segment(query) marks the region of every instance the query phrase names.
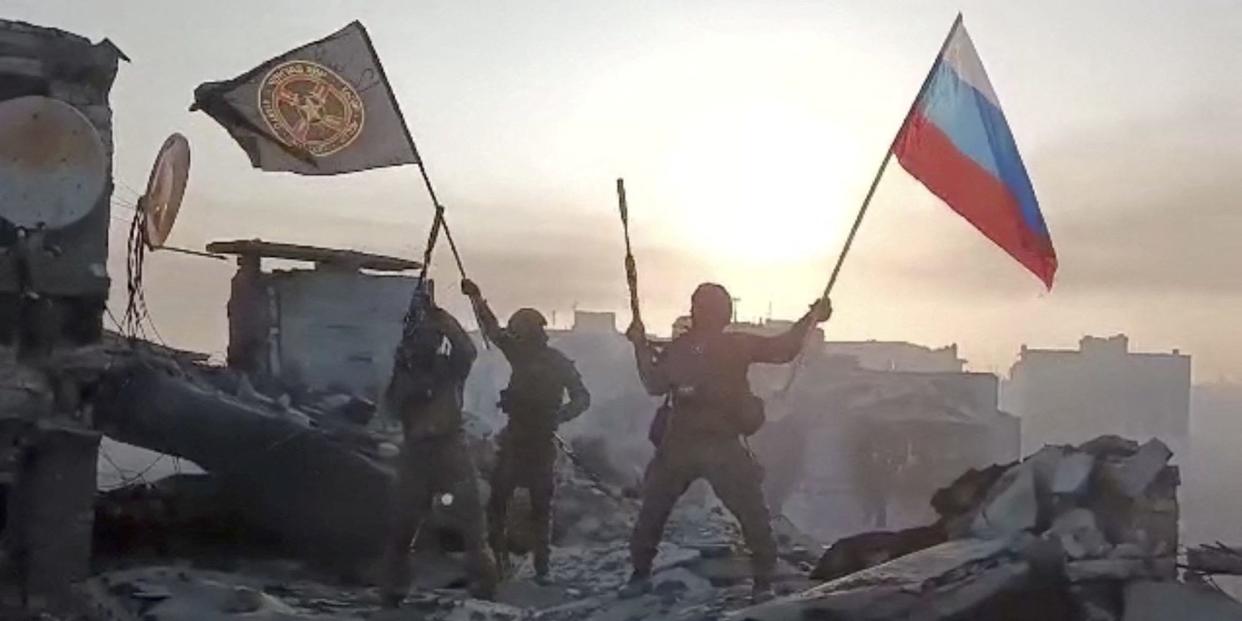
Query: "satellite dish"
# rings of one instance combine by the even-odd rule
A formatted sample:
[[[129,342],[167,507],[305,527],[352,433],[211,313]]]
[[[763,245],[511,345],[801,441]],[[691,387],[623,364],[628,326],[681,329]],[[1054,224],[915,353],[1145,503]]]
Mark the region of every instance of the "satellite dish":
[[[95,208],[106,187],[108,158],[101,137],[88,119],[74,107],[61,101],[41,96],[26,96],[0,102],[0,217],[16,226],[29,229],[59,229],[79,221]]]
[[[155,159],[144,195],[139,199],[139,208],[143,214],[148,246],[154,248],[162,248],[173,227],[183,198],[187,183],[190,163],[190,150],[188,140],[179,133],[174,133],[166,139]]]

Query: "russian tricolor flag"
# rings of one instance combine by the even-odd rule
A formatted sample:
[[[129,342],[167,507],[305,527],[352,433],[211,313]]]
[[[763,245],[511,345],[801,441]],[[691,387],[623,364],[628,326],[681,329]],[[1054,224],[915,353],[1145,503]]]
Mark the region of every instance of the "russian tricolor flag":
[[[959,15],[944,47],[894,143],[892,152],[904,168],[947,204],[1038,277],[1050,288],[1057,268],[1056,254],[1029,178],[998,99]]]

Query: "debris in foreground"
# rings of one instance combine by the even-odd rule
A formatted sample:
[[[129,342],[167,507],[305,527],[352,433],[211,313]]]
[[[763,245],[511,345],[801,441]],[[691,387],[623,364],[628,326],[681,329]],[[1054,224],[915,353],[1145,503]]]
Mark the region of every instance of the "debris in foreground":
[[[417,588],[401,610],[378,612],[378,596],[363,575],[353,587],[295,563],[270,560],[234,561],[226,572],[166,564],[104,572],[84,585],[83,595],[101,618],[179,621],[183,619],[430,620],[515,621],[519,619],[618,621],[651,619],[671,621],[853,619],[1065,619],[1139,621],[1177,617],[1190,620],[1242,619],[1242,605],[1210,586],[1201,574],[1235,572],[1241,553],[1221,545],[1193,549],[1184,580],[1178,575],[1178,468],[1168,464],[1169,452],[1157,440],[1141,445],[1116,438],[1101,438],[1078,447],[1048,446],[1020,462],[968,471],[931,499],[940,519],[933,525],[892,533],[865,533],[841,540],[824,552],[812,572],[799,533],[784,533],[776,600],[754,606],[749,598],[748,564],[735,526],[719,506],[686,504],[670,520],[670,537],[660,550],[651,593],[627,600],[616,596],[630,569],[625,539],[635,503],[604,494],[562,462],[557,481],[569,500],[552,557],[552,585],[534,584],[530,564],[520,565],[492,603],[470,599],[462,588],[465,568],[460,553],[419,549]]]
[[[1242,607],[1220,593],[1203,594],[1204,587],[1177,581],[1179,468],[1167,464],[1173,453],[1157,439],[1141,445],[1116,437],[1101,437],[1077,447],[1047,446],[1017,463],[966,472],[931,500],[940,518],[934,525],[893,533],[867,533],[836,542],[821,559],[813,575],[829,581],[810,590],[735,613],[731,618],[764,621],[822,618],[847,621],[853,619],[1153,619],[1144,601],[1158,591],[1196,611],[1192,619],[1232,619]]]

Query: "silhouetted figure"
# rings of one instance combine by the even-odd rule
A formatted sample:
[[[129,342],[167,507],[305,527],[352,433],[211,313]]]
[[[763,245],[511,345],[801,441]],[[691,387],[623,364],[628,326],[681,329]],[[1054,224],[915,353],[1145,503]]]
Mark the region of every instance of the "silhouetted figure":
[[[491,598],[498,580],[494,563],[485,543],[485,520],[478,490],[477,474],[469,455],[462,428],[462,399],[463,387],[476,356],[476,348],[458,322],[447,311],[433,306],[424,319],[408,329],[397,351],[391,380],[384,396],[388,406],[395,409],[403,424],[404,442],[399,459],[395,518],[388,551],[387,569],[382,596],[386,607],[397,607],[406,596],[411,578],[410,547],[426,519],[437,494],[450,493],[465,544],[473,591],[476,596]]]
[[[763,403],[751,392],[746,371],[752,363],[788,363],[795,358],[813,326],[831,316],[831,305],[825,297],[785,333],[774,337],[724,331],[732,317],[732,299],[721,285],[707,283],[696,288],[691,301],[691,325],[657,355],[646,338],[643,325],[637,318],[626,332],[634,346],[640,378],[650,394],[670,398],[669,407],[654,423],[664,428],[653,430],[652,439],[658,442],[657,451],[646,473],[640,514],[631,539],[633,574],[622,594],[628,597],[649,590],[652,565],[664,527],[676,501],[696,479],[705,478],[723,503],[737,517],[752,555],[755,594],[758,599],[770,594],[777,553],[762,489],[762,469],[740,438],[756,433],[763,422]]]
[[[503,569],[507,568],[509,556],[506,532],[508,504],[516,488],[525,486],[530,493],[534,531],[534,564],[537,582],[548,582],[552,507],[555,485],[554,473],[557,451],[554,435],[558,426],[582,414],[590,406],[590,397],[573,362],[558,350],[549,346],[544,317],[535,309],[523,308],[515,312],[503,330],[475,283],[463,279],[462,290],[472,301],[484,335],[500,349],[512,367],[508,387],[501,392],[500,406],[509,419],[499,438],[499,453],[491,481],[491,494],[488,502],[489,538]]]

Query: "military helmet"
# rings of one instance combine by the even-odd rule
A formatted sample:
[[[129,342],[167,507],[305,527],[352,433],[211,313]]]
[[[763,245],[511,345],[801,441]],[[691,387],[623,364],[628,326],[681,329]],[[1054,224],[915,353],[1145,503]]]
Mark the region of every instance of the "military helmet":
[[[507,331],[511,334],[520,338],[532,335],[543,335],[544,327],[548,324],[545,318],[538,310],[531,308],[521,308],[513,313],[509,319],[507,325]]]
[[[721,285],[709,282],[701,284],[695,289],[691,299],[691,310],[692,318],[697,317],[702,321],[706,320],[712,323],[719,323],[723,326],[729,322],[733,315],[733,303],[732,298],[726,289]]]

